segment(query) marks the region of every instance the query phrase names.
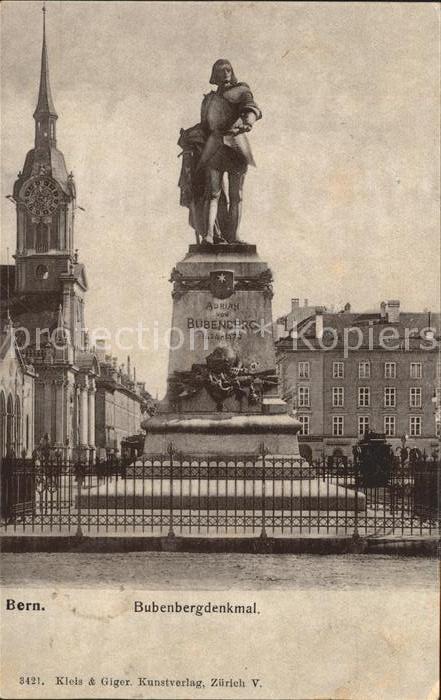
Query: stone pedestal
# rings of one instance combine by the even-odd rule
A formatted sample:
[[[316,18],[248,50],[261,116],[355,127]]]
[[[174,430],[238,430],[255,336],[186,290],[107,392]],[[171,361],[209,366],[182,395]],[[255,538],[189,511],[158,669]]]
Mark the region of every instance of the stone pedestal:
[[[272,304],[272,275],[266,263],[260,260],[253,244],[203,246],[191,245],[187,254],[174,268],[171,275],[173,304],[168,371],[168,390],[157,415],[142,424],[147,431],[145,454],[165,453],[171,443],[174,449],[185,454],[232,455],[239,453],[260,453],[262,445],[272,454],[299,456],[297,436],[301,424],[288,413],[288,406],[279,398],[273,337]]]

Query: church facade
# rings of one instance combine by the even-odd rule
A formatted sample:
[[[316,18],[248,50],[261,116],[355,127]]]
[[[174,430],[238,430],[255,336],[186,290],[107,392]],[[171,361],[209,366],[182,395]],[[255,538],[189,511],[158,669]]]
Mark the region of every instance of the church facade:
[[[34,448],[35,373],[33,367],[27,364],[15,342],[15,335],[11,320],[7,319],[5,326],[0,331],[0,457],[8,456],[27,457],[31,456]]]

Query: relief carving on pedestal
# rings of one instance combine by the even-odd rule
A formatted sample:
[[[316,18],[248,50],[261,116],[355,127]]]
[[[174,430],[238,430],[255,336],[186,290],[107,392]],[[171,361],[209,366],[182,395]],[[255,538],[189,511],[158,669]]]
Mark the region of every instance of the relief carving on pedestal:
[[[169,380],[169,384],[173,401],[177,403],[181,400],[196,396],[204,387],[217,405],[217,409],[222,411],[222,404],[228,397],[233,397],[240,401],[246,398],[249,406],[260,402],[264,391],[278,385],[278,379],[275,369],[258,371],[258,363],[243,364],[238,355],[230,347],[218,346],[206,359],[206,364],[194,364],[189,372],[176,372]]]

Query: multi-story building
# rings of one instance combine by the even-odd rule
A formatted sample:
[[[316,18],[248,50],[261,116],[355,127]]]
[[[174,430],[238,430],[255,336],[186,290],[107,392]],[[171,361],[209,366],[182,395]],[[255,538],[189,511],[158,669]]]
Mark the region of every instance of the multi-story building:
[[[430,453],[437,448],[441,429],[439,408],[441,395],[440,386],[440,315],[427,312],[401,312],[399,301],[393,300],[382,304],[378,312],[368,313],[353,313],[348,305],[339,313],[329,313],[318,307],[314,313],[293,325],[289,332],[276,343],[278,364],[283,398],[290,403],[303,427],[299,439],[303,454],[307,457],[334,454],[351,455],[353,446],[368,429],[385,434],[394,448],[406,441],[407,446],[413,446]]]
[[[152,401],[150,394],[146,391],[144,383],[136,381],[136,369],[131,372],[130,363],[130,358],[128,358],[126,368],[117,365],[117,359],[106,353],[101,342],[97,340],[97,346],[96,350],[100,365],[100,375],[96,380],[96,441],[97,453],[100,459],[106,458],[110,455],[121,455],[121,441],[128,436],[133,436],[141,432],[141,422],[143,414]]]

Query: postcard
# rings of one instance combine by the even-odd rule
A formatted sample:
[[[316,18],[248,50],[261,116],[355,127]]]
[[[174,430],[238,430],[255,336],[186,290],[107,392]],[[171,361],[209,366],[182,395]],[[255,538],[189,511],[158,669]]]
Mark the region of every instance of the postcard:
[[[439,696],[439,506],[441,414],[439,182],[439,6],[434,3],[311,2],[5,1],[1,8],[2,149],[0,387],[1,697],[22,699],[349,700],[436,700]]]

